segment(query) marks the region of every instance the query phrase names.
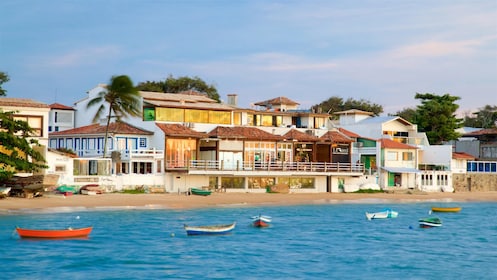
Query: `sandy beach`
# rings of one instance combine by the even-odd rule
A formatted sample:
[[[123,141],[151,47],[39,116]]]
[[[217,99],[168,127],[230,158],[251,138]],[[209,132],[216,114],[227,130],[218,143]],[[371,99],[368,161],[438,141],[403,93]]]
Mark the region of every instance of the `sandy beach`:
[[[203,196],[171,194],[129,194],[113,193],[98,195],[81,195],[65,196],[57,194],[47,194],[43,196],[29,199],[25,198],[9,197],[0,200],[0,210],[40,209],[66,207],[101,208],[109,207],[120,208],[152,208],[185,209],[209,207],[251,206],[264,205],[291,205],[335,203],[411,203],[427,201],[440,202],[475,202],[480,201],[497,202],[497,192],[460,192],[458,193],[376,193],[372,194],[356,193],[345,193],[289,194],[267,193],[256,194],[252,193],[214,193],[209,196]]]

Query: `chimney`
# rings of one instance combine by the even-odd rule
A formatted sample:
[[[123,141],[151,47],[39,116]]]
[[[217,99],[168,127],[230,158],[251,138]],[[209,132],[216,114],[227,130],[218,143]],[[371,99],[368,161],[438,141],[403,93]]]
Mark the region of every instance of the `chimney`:
[[[238,98],[237,94],[229,94],[227,95],[228,101],[228,105],[229,105],[237,107],[238,106],[237,103],[237,96]]]

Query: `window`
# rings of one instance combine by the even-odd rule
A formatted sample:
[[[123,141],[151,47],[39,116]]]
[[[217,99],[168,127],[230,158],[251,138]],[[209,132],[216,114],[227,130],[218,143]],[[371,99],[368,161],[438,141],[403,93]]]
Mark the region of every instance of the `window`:
[[[196,139],[166,139],[166,162],[167,166],[172,167],[187,167],[189,160],[196,160]]]
[[[412,161],[413,159],[413,153],[411,152],[403,152],[402,155],[403,157],[403,161]]]
[[[146,148],[147,146],[147,139],[145,138],[140,138],[139,141],[139,147],[142,148]]]
[[[143,120],[146,121],[154,121],[155,119],[155,109],[153,108],[144,108],[143,113]]]
[[[298,177],[283,177],[278,179],[278,183],[283,183],[289,185],[290,189],[301,189],[299,188],[313,189],[314,187],[314,178]]]
[[[131,173],[138,174],[148,174],[152,173],[152,163],[150,162],[133,162],[132,164],[133,172]]]
[[[65,172],[66,170],[66,166],[64,165],[56,165],[55,168],[55,172]]]
[[[156,115],[156,120],[161,121],[163,121],[184,122],[184,109],[170,108],[157,108],[155,113]]]
[[[398,153],[396,152],[390,151],[388,152],[387,153],[387,160],[391,161],[395,161],[399,160],[397,158],[398,154],[397,156]]]
[[[234,114],[233,112],[233,121],[234,119],[233,124],[236,125],[242,125],[241,121],[242,117],[241,115],[243,114],[235,112]]]
[[[42,137],[43,135],[43,117],[41,116],[28,116],[16,115],[15,117],[14,115],[14,120],[18,120],[27,122],[29,126],[33,131],[30,136],[38,137]]]

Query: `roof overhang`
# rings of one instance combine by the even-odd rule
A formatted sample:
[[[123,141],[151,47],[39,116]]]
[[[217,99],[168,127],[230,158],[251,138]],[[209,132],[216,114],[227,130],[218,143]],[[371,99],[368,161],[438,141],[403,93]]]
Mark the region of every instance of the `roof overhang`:
[[[413,168],[397,167],[383,167],[381,168],[391,173],[421,173],[421,171],[417,169]]]

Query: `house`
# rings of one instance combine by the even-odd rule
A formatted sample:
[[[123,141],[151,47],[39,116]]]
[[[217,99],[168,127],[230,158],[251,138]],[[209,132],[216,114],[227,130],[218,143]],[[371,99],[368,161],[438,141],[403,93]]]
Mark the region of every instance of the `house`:
[[[417,131],[417,126],[397,116],[384,116],[376,117],[371,113],[358,110],[349,110],[335,113],[339,118],[337,126],[355,139],[355,146],[351,157],[364,163],[367,170],[378,178],[378,182],[382,189],[387,189],[391,187],[419,189],[425,191],[438,191],[449,188],[452,184],[451,168],[452,152],[452,145],[430,145],[425,134]]]
[[[47,104],[30,99],[0,97],[0,109],[5,112],[14,112],[13,116],[15,120],[21,120],[27,122],[33,131],[29,137],[38,141],[39,146],[33,147],[36,150],[46,159],[47,158],[48,136],[48,123],[50,107]],[[48,170],[41,170],[34,175],[45,174]],[[22,173],[18,173],[19,176],[28,176],[34,174]]]
[[[49,105],[50,109],[48,122],[48,131],[50,132],[61,131],[74,128],[74,123],[75,119],[74,114],[74,108],[58,103],[54,103]]]
[[[298,108],[298,103],[282,97],[256,103],[261,109],[236,107],[236,95],[230,93],[227,104],[219,103],[202,94],[193,92],[172,93],[140,92],[141,117],[121,118],[121,123],[139,130],[136,134],[125,133],[122,129],[112,130],[108,137],[107,154],[103,154],[104,139],[103,128],[104,118],[96,124],[91,123],[97,108],[88,108],[86,104],[98,94],[106,89],[106,85],[99,85],[86,93],[86,97],[75,103],[75,128],[51,133],[50,144],[52,148],[65,146],[78,154],[78,165],[85,174],[74,176],[80,183],[92,181],[102,184],[114,185],[117,189],[130,188],[138,186],[159,186],[168,192],[186,192],[190,187],[208,188],[233,192],[266,192],[266,187],[276,184],[288,184],[293,192],[338,192],[340,185],[361,183],[364,170],[362,163],[351,161],[351,149],[353,140],[338,130],[330,127],[328,115]],[[142,170],[134,152],[137,147],[140,153],[151,157],[138,160],[144,163],[144,174],[134,170]],[[88,162],[88,168],[82,162]]]

